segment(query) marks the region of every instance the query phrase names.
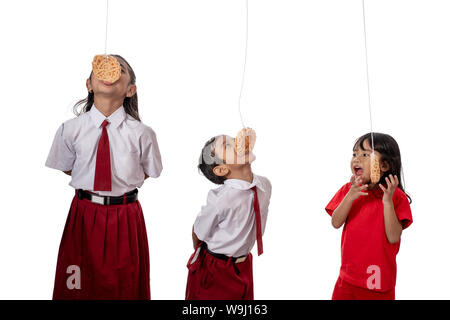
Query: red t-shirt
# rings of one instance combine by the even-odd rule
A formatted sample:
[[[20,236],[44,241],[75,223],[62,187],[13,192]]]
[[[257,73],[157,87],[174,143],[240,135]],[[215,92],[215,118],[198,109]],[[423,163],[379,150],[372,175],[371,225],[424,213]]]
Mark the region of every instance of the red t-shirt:
[[[380,277],[377,288],[369,288],[376,291],[387,291],[395,287],[396,279],[396,258],[400,245],[400,241],[394,244],[389,243],[385,234],[384,217],[384,210],[382,201],[383,191],[379,188],[368,191],[368,196],[361,196],[354,201],[346,220],[341,239],[341,262],[340,277],[351,284],[361,287],[368,288],[368,280],[377,270]],[[395,212],[404,229],[412,223],[412,215],[408,199],[404,192],[397,188],[393,196],[393,201]],[[347,183],[341,188],[327,205],[326,210],[330,216],[339,205],[350,189],[352,183]]]

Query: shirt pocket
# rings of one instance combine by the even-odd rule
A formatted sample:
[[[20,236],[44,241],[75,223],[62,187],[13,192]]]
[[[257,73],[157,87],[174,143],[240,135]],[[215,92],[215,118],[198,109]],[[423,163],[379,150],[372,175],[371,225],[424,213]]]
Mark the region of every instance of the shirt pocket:
[[[115,171],[119,177],[127,182],[127,183],[132,184],[138,183],[143,177],[143,171],[142,166],[140,162],[140,152],[135,146],[131,145],[127,145],[124,143],[120,143],[115,146],[114,150],[112,150],[113,164],[115,168]]]
[[[73,144],[77,160],[78,159],[83,159],[87,161],[92,160],[96,158],[98,140],[92,139],[91,139],[88,136],[84,137],[78,137]]]

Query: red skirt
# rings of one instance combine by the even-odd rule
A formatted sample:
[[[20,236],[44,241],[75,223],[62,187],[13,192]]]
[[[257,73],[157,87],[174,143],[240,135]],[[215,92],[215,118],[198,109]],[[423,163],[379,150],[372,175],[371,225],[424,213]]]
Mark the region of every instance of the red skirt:
[[[105,299],[109,300],[122,299],[150,299],[149,252],[145,223],[141,207],[138,201],[127,204],[105,206],[93,203],[86,199],[80,200],[76,195],[73,200],[63,233],[59,250],[54,286],[53,299]]]
[[[246,260],[243,262],[235,264],[229,260],[225,261],[215,257],[208,253],[204,248],[200,248],[199,254],[193,253],[191,256],[187,265],[188,269],[188,277],[185,298],[187,300],[254,300],[253,287],[252,256],[250,252]]]

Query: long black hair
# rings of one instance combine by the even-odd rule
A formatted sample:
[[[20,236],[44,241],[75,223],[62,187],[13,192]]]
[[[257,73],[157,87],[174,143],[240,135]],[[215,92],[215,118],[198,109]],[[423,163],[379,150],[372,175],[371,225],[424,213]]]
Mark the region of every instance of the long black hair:
[[[213,169],[224,162],[217,158],[215,152],[214,148],[215,146],[216,140],[223,136],[219,135],[208,140],[205,144],[203,148],[199,159],[198,168],[203,174],[207,179],[216,184],[223,184],[226,179],[224,176],[218,176],[214,173]]]
[[[400,150],[398,144],[395,139],[391,136],[387,134],[373,132],[373,147],[375,151],[379,152],[381,156],[380,160],[380,164],[385,162],[389,165],[389,169],[383,175],[380,179],[380,183],[384,184],[385,180],[390,174],[398,176],[399,183],[398,188],[404,192],[408,198],[410,203],[412,202],[411,198],[406,192],[402,183],[403,177],[401,157]],[[354,145],[353,149],[355,150],[358,146],[362,150],[367,151],[364,147],[364,141],[368,141],[369,145],[371,145],[372,139],[372,133],[368,133],[358,138]]]
[[[138,101],[137,92],[131,97],[124,97],[123,105],[125,112],[137,120],[140,121],[138,109]],[[94,102],[94,92],[89,92],[87,97],[83,99],[78,101],[73,108],[74,113],[78,116],[83,113],[87,112],[91,109]],[[136,81],[136,77],[134,72],[130,65],[124,58],[119,55],[114,54],[110,56],[112,56],[119,60],[119,63],[123,61],[130,75],[130,84],[135,85]],[[92,73],[91,71],[90,77],[92,77]],[[80,106],[82,106],[80,111],[79,108]]]

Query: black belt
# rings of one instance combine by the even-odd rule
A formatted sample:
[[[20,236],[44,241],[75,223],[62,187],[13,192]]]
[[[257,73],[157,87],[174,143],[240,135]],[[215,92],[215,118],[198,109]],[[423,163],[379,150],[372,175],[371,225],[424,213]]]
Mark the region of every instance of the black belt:
[[[86,199],[94,203],[105,205],[115,205],[122,204],[127,203],[125,204],[131,203],[137,200],[138,196],[138,189],[135,189],[121,196],[101,196],[93,194],[81,189],[77,189],[76,194],[79,199]]]
[[[215,253],[209,250],[207,247],[206,243],[202,243],[204,248],[207,252],[208,253],[214,257],[225,261],[228,261],[230,258],[229,256],[222,254]],[[244,261],[247,260],[242,258],[245,258],[249,255],[242,255],[244,256],[236,257],[231,257],[231,261],[231,262],[236,263],[236,261],[238,261],[237,263],[239,263]]]

